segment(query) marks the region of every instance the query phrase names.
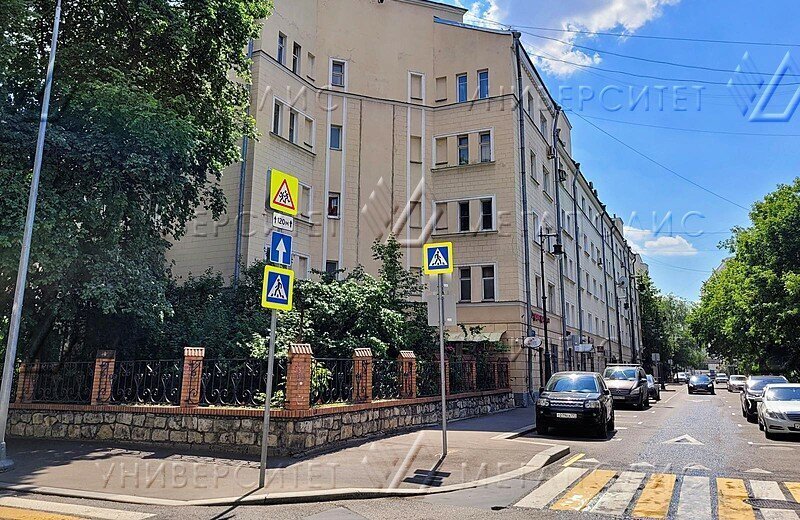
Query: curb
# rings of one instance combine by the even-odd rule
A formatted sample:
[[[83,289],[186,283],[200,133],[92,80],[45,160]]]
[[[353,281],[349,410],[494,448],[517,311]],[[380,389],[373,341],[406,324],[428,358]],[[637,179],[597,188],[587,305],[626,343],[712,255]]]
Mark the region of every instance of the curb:
[[[434,488],[414,489],[394,489],[346,488],[333,490],[292,492],[209,499],[183,501],[58,488],[0,482],[0,489],[24,493],[83,499],[90,499],[141,505],[172,506],[226,506],[249,505],[269,505],[377,498],[418,496],[438,494],[486,486],[507,480],[524,476],[539,470],[569,454],[571,449],[567,446],[555,445],[537,454],[523,467],[498,475],[474,481]],[[520,433],[511,432],[515,437]]]

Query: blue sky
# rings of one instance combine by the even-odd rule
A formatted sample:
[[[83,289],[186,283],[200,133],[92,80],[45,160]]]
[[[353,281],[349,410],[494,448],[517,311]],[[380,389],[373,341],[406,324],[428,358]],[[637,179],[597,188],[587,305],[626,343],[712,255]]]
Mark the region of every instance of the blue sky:
[[[618,214],[630,225],[629,236],[642,251],[659,288],[693,300],[698,298],[701,284],[727,254],[716,247],[734,225],[748,225],[748,208],[780,183],[791,182],[798,173],[800,154],[800,109],[779,121],[763,121],[746,95],[761,100],[767,88],[757,83],[769,82],[789,51],[788,71],[763,113],[783,112],[800,86],[800,3],[776,0],[762,6],[740,0],[705,2],[682,0],[479,0],[448,0],[450,4],[463,5],[479,16],[520,27],[529,52],[563,61],[538,59],[547,87],[568,111],[573,128],[573,154],[589,179],[593,180],[609,210]],[[626,38],[547,31],[540,28],[568,29],[631,34]],[[609,137],[592,124],[657,162],[709,191],[690,184]],[[636,35],[748,42],[731,44],[641,38]],[[626,58],[612,53],[697,67],[689,68]],[[740,65],[756,75],[731,72]],[[671,127],[693,130],[685,131],[654,127]],[[735,90],[726,84],[733,78]],[[752,42],[771,42],[770,47]],[[629,74],[662,78],[636,77]]]

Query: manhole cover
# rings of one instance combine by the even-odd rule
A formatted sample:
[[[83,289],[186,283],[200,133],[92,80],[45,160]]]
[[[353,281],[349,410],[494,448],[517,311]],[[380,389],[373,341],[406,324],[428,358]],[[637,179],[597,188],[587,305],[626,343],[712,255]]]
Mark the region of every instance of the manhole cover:
[[[765,499],[749,499],[745,501],[757,509],[774,509],[791,510],[800,511],[800,504],[786,501]]]

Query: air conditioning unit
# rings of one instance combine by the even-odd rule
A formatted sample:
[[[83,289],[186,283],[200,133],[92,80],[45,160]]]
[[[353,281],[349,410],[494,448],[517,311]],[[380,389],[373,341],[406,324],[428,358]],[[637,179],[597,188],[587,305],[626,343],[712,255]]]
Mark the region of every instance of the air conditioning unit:
[[[549,145],[547,147],[547,156],[548,160],[551,160],[555,158],[555,154],[554,147]]]

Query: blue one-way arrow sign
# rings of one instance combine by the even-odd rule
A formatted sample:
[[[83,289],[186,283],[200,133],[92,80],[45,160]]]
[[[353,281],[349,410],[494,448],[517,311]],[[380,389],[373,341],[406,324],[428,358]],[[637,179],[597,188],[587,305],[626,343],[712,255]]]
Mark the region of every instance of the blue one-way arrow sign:
[[[290,266],[292,257],[292,244],[293,236],[275,231],[273,231],[271,235],[270,262],[281,265]]]

